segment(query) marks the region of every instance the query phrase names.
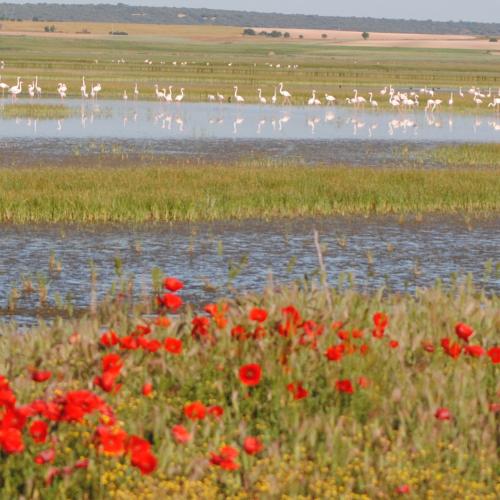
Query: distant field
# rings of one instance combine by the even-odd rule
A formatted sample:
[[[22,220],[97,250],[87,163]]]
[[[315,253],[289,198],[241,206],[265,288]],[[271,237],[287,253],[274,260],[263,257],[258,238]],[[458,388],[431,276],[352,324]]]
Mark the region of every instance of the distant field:
[[[500,88],[500,60],[491,50],[445,49],[447,43],[482,44],[492,50],[496,44],[467,37],[448,37],[424,35],[373,35],[365,43],[359,33],[338,32],[324,40],[317,39],[319,31],[309,31],[311,38],[299,39],[297,32],[292,30],[292,39],[272,39],[260,36],[242,36],[240,28],[233,27],[88,23],[54,23],[58,33],[44,33],[46,23],[22,22],[3,22],[0,34],[0,59],[6,62],[1,72],[2,80],[13,84],[19,75],[26,85],[37,75],[46,96],[56,96],[57,82],[65,82],[69,88],[68,96],[78,97],[83,74],[89,82],[100,82],[103,87],[102,98],[120,98],[124,90],[132,91],[135,81],[141,88],[141,98],[154,98],[153,85],[185,87],[187,101],[205,101],[208,94],[222,93],[227,96],[233,92],[233,85],[237,85],[246,102],[257,102],[257,88],[261,87],[268,99],[281,81],[293,95],[293,104],[305,104],[314,87],[320,96],[330,92],[341,102],[352,96],[354,87],[366,96],[371,89],[377,95],[380,89],[390,84],[400,89],[436,88],[437,96],[447,103],[451,90],[467,89],[472,85],[481,87],[485,93]],[[454,109],[477,110],[469,94],[465,99],[455,99]],[[414,48],[409,45],[422,45],[438,43],[442,48]],[[389,108],[388,99],[377,96],[381,108]],[[128,32],[130,36],[110,36],[110,30]],[[379,47],[378,44],[399,45],[403,47]],[[89,34],[76,34],[88,29]]]

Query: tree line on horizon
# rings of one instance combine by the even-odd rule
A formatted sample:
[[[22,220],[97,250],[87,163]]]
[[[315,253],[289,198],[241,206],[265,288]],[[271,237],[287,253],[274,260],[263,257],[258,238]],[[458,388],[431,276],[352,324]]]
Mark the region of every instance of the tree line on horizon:
[[[264,13],[200,8],[151,7],[131,6],[123,3],[115,4],[89,4],[85,5],[51,4],[44,3],[40,4],[27,3],[23,4],[4,3],[0,5],[0,20],[34,20],[44,22],[65,21],[130,23],[153,24],[215,25],[270,28],[279,27],[283,29],[301,28],[306,29],[344,30],[366,32],[398,32],[420,34],[441,34],[485,36],[500,35],[500,23],[484,23],[464,21],[443,21],[357,17],[340,17],[296,14]]]

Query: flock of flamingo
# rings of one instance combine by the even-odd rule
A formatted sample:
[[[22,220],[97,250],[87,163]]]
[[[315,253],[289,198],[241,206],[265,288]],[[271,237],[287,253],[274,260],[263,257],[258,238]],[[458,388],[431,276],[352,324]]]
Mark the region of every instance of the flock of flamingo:
[[[390,106],[394,109],[412,109],[420,106],[420,97],[426,98],[425,110],[433,112],[443,104],[443,100],[436,97],[434,89],[424,87],[416,91],[397,91],[391,84],[381,89],[379,93],[382,99],[387,99]],[[495,97],[490,87],[488,93],[483,93],[480,88],[473,86],[464,93],[461,86],[457,92],[451,91],[447,104],[452,108],[456,98],[465,99],[468,94],[471,98],[478,108],[489,99],[488,107],[500,112],[500,87]],[[181,88],[178,94],[174,96],[172,84],[168,88],[162,88],[156,83],[153,90],[158,101],[181,103],[185,97],[185,89]],[[353,89],[353,97],[348,97],[344,100],[348,105],[363,106],[368,105],[375,109],[379,107],[378,101],[374,99],[374,92],[368,92],[368,99],[360,95],[357,89]],[[219,92],[207,96],[208,102],[234,102],[238,104],[245,103],[245,98],[238,93],[238,86],[234,85],[232,94],[226,99],[224,95]],[[269,100],[270,104],[278,104],[278,93],[283,105],[292,105],[292,94],[284,88],[284,83],[280,82],[274,89],[274,93]],[[81,97],[85,99],[91,98],[96,100],[103,86],[99,83],[88,85],[83,76],[80,91]],[[18,76],[16,85],[11,86],[1,80],[0,75],[0,88],[3,97],[6,91],[15,100],[23,93],[23,81]],[[312,90],[312,94],[306,103],[310,106],[331,105],[338,103],[336,97],[327,93],[324,94],[324,102],[319,98],[316,90]],[[41,97],[42,91],[37,77],[28,85],[28,95],[32,98]],[[68,96],[68,86],[64,83],[58,83],[56,90],[62,100]],[[268,104],[268,100],[263,94],[262,89],[257,88],[257,100],[259,104],[264,105]],[[138,100],[140,93],[137,82],[133,90],[133,98]],[[123,100],[129,100],[128,92],[124,90],[122,96]]]

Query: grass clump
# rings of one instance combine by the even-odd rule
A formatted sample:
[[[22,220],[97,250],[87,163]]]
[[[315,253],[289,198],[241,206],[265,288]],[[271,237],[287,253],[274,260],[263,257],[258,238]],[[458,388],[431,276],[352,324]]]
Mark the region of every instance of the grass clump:
[[[500,407],[498,376],[500,349],[497,336],[500,304],[497,297],[488,297],[468,287],[445,290],[439,287],[409,295],[360,294],[354,290],[328,289],[309,283],[216,302],[201,312],[182,306],[179,293],[156,296],[166,305],[159,308],[157,299],[130,304],[131,284],[123,284],[123,293],[101,305],[96,314],[36,327],[21,336],[15,324],[0,324],[1,407],[9,416],[0,443],[3,453],[0,481],[4,498],[76,498],[86,494],[90,498],[148,498],[153,496],[175,498],[276,498],[284,496],[322,498],[393,498],[401,491],[417,498],[456,498],[464,491],[472,491],[477,499],[499,497],[498,414]],[[166,285],[176,290],[180,282],[170,279]]]
[[[430,159],[440,164],[460,166],[464,165],[471,166],[485,166],[500,167],[500,144],[490,143],[492,144],[469,144],[449,146],[442,146],[432,150],[430,154]]]
[[[468,168],[431,170],[382,168],[279,166],[235,166],[213,165],[200,167],[186,166],[127,168],[66,168],[20,169],[8,168],[0,170],[0,220],[6,222],[25,223],[48,222],[132,222],[155,221],[199,221],[232,219],[360,214],[455,213],[484,214],[500,211],[500,180],[496,169],[472,169]]]
[[[76,115],[76,110],[61,104],[57,105],[35,104],[9,104],[0,109],[0,118],[15,119],[20,118],[44,120],[69,118]]]

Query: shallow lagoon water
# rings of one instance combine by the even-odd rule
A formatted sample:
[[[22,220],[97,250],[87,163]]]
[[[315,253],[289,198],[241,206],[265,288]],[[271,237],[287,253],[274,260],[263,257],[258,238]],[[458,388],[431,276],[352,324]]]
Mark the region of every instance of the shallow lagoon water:
[[[68,100],[64,103],[75,110],[75,116],[62,120],[0,119],[0,138],[55,138],[152,140],[157,139],[232,139],[329,140],[403,140],[407,142],[468,142],[475,143],[500,141],[500,117],[494,113],[479,116],[449,113],[443,108],[441,112],[427,113],[421,111],[391,112],[335,106],[322,108],[195,103],[172,104],[138,101],[92,101]],[[43,104],[61,104],[55,100],[42,100]],[[0,106],[9,104],[10,100],[4,99]],[[30,102],[24,98],[20,103]]]
[[[36,286],[37,277],[44,276],[52,303],[56,293],[63,297],[70,295],[76,307],[86,307],[90,304],[91,289],[90,278],[92,261],[97,273],[97,296],[102,297],[109,289],[110,283],[117,279],[114,268],[115,257],[120,257],[124,276],[134,275],[138,290],[151,290],[151,270],[156,266],[166,274],[177,276],[186,281],[185,299],[199,305],[229,293],[228,283],[240,291],[261,290],[271,274],[275,283],[285,283],[313,275],[318,267],[313,237],[314,228],[318,229],[321,241],[326,247],[325,260],[330,282],[336,284],[340,273],[352,273],[355,285],[362,290],[371,290],[384,286],[391,290],[413,292],[416,287],[430,286],[440,277],[448,284],[453,273],[462,276],[471,272],[476,282],[491,292],[500,293],[500,276],[498,272],[500,257],[500,231],[498,219],[477,220],[467,223],[460,217],[427,217],[421,223],[411,219],[404,222],[392,217],[307,219],[186,224],[162,224],[135,226],[1,226],[0,231],[0,302],[6,306],[9,290],[14,286],[21,290],[21,276],[30,277]],[[37,302],[36,293],[20,298],[18,305],[26,312]],[[62,272],[49,272],[49,260],[52,252],[62,264]],[[13,317],[21,321],[31,321],[34,313],[24,312]],[[484,273],[486,261],[492,262],[493,273],[485,279]],[[217,290],[207,291],[207,283],[216,286]]]

